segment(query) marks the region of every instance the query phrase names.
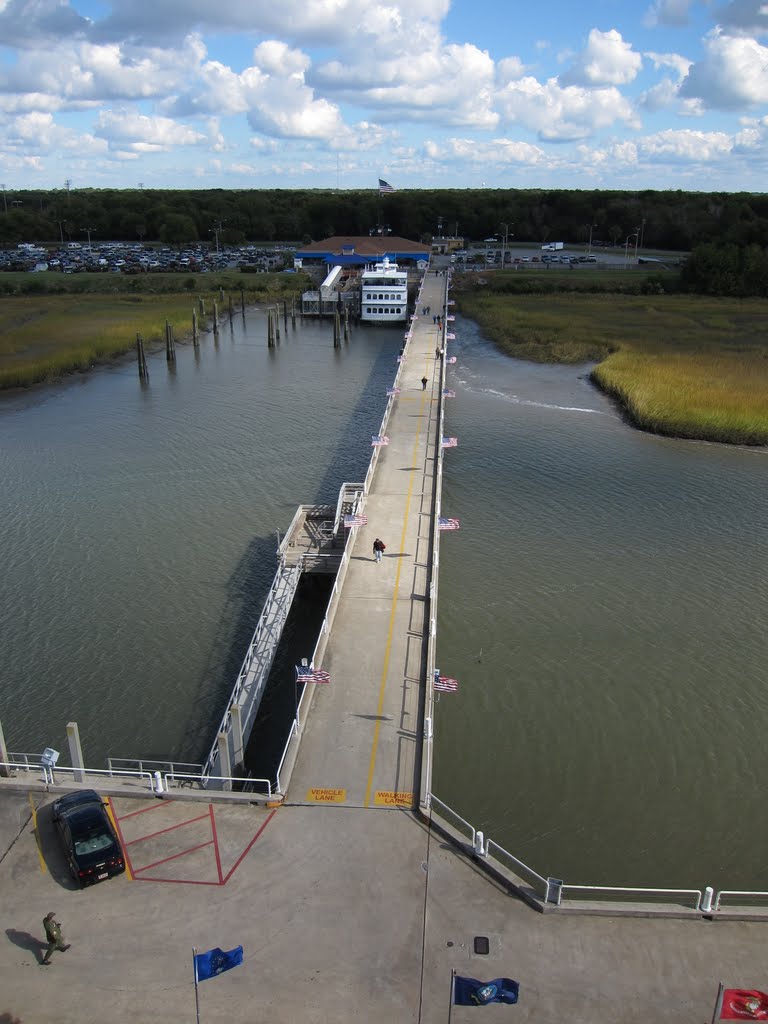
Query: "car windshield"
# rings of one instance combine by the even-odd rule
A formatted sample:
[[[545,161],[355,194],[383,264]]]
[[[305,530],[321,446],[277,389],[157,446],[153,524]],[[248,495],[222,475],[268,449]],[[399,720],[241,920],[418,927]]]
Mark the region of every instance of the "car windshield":
[[[74,840],[74,848],[76,855],[80,856],[103,851],[108,849],[113,845],[113,841],[110,835],[104,831],[100,833],[94,833],[79,837]]]

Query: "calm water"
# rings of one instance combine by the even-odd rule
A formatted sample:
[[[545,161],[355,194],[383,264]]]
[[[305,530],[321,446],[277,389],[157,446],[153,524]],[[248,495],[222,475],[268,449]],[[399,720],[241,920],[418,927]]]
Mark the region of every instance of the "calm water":
[[[462,519],[462,530],[441,541],[439,668],[460,680],[460,692],[442,698],[438,716],[437,793],[540,872],[580,883],[768,888],[762,785],[768,759],[765,731],[768,720],[768,584],[768,452],[676,441],[637,432],[622,422],[610,402],[591,388],[582,369],[516,363],[481,341],[474,324],[458,324],[457,399],[448,406],[448,426],[460,443],[447,457],[443,510]]]
[[[449,370],[458,397],[448,407],[448,425],[460,446],[447,454],[443,509],[462,520],[462,530],[443,537],[439,645],[440,670],[460,678],[460,691],[442,698],[438,711],[435,792],[538,870],[573,882],[768,888],[761,792],[765,764],[768,526],[768,453],[661,439],[629,429],[577,369],[518,363],[496,353],[469,323],[458,323],[457,364]],[[152,357],[150,387],[141,388],[132,363],[0,402],[3,599],[0,608],[0,715],[12,750],[66,749],[65,722],[78,720],[88,764],[100,764],[107,755],[199,757],[206,753],[275,568],[276,529],[285,529],[300,501],[335,500],[341,481],[362,478],[370,454],[369,435],[377,429],[403,331],[357,328],[349,345],[334,353],[329,325],[299,324],[273,353],[265,347],[263,315],[253,314],[195,352],[179,347],[176,373],[168,373],[163,355]]]

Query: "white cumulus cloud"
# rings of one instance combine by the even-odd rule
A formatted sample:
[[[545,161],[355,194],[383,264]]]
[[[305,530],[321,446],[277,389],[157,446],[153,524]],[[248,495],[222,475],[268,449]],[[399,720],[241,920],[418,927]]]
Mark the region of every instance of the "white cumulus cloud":
[[[641,55],[634,51],[630,43],[625,42],[620,33],[615,28],[605,33],[597,29],[591,29],[587,44],[581,53],[576,56],[570,68],[560,76],[560,83],[565,86],[570,85],[589,87],[618,86],[629,83],[637,76],[642,64]]]

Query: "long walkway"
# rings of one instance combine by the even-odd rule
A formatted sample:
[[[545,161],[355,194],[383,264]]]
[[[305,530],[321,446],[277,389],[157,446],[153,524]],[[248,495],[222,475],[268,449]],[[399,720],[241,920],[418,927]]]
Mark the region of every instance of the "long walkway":
[[[318,686],[288,790],[288,803],[322,803],[359,807],[412,807],[418,800],[418,774],[420,757],[429,606],[429,558],[432,540],[442,365],[436,351],[443,335],[432,319],[444,311],[446,276],[430,274],[424,279],[418,311],[429,305],[434,312],[414,319],[398,383],[400,390],[387,425],[388,444],[381,449],[365,508],[368,524],[357,529],[350,563],[322,667],[330,673],[331,684]],[[372,545],[377,536],[387,545],[380,563],[375,562]]]

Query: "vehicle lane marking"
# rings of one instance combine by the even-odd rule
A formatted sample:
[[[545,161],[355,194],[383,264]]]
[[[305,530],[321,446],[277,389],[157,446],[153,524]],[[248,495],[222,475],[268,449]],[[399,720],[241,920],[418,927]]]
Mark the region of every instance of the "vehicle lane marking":
[[[346,789],[322,788],[315,787],[308,790],[306,797],[308,801],[320,803],[342,803],[346,801]]]
[[[199,850],[214,844],[214,839],[212,838],[195,846],[161,859],[157,861],[139,868],[135,869],[134,873],[137,877],[147,871],[181,857],[186,856]],[[218,881],[210,884],[222,884]]]
[[[108,815],[116,831],[123,854],[125,865],[125,873],[128,880],[133,882],[134,878],[134,874],[126,846],[113,805],[111,797],[106,797],[105,802]]]
[[[222,868],[216,827],[213,806],[213,804],[209,804],[209,809],[211,826],[213,837],[216,864],[219,883],[223,883]]]
[[[223,884],[226,884],[236,869],[250,851],[253,846],[259,838],[276,813],[277,813],[277,808],[270,813],[247,846],[223,880]]]
[[[208,812],[194,818],[186,820],[137,838],[129,841],[125,843],[126,846],[131,845],[151,839],[163,834],[170,832],[189,824],[194,823],[209,817]]]
[[[42,852],[39,834],[36,807],[32,798],[32,794],[28,792],[28,800],[30,805],[35,839],[41,871],[43,873],[47,873],[47,869]]]
[[[382,669],[376,720],[374,731],[364,803],[365,808],[370,806],[371,790],[372,789],[380,727],[384,704],[384,700],[394,628],[395,617],[403,559],[398,559],[387,638]],[[404,551],[409,513],[417,467],[415,465],[409,475],[409,481],[399,549]],[[415,462],[421,429],[423,415],[419,415],[415,435],[411,460]],[[422,395],[422,410],[426,395],[425,391]]]

